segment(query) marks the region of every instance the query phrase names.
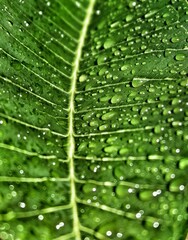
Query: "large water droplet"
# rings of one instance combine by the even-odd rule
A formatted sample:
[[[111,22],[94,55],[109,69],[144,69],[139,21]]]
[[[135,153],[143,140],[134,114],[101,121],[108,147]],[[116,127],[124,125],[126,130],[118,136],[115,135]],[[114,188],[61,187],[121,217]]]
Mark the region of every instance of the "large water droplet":
[[[183,54],[177,54],[175,57],[175,58],[177,61],[181,61],[185,60],[185,55]]]
[[[115,43],[115,41],[113,39],[109,38],[105,41],[104,46],[104,48],[107,49],[112,47]]]
[[[112,118],[116,115],[116,112],[111,111],[112,112],[105,113],[104,116],[103,114],[101,118],[103,119],[101,120],[108,120]]]

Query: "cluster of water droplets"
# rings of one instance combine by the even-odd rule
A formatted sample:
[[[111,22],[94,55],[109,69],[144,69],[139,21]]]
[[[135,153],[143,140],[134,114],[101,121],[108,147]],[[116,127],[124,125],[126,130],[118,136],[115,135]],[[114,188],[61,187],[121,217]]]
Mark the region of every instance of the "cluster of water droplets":
[[[184,172],[187,167],[187,118],[188,114],[186,61],[188,40],[187,31],[185,27],[187,23],[187,6],[181,1],[172,1],[168,5],[161,1],[131,1],[117,6],[112,0],[97,4],[95,15],[96,20],[89,34],[83,54],[75,99],[76,108],[75,119],[76,159],[75,163],[77,176],[81,181],[78,185],[78,194],[81,204],[80,216],[83,222],[89,227],[93,227],[109,239],[141,239],[146,238],[171,239],[171,232],[185,222],[185,205],[186,177]],[[179,209],[179,201],[183,202],[183,208]],[[86,234],[85,239],[94,239]],[[115,9],[109,13],[109,6]],[[91,216],[91,221],[86,217]]]

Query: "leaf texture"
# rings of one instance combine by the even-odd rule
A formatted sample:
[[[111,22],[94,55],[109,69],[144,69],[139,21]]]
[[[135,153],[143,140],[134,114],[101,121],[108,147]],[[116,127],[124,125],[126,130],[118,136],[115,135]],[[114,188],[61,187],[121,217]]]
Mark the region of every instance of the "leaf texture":
[[[126,0],[115,1],[85,0],[74,1],[58,0],[51,1],[17,0],[13,1],[1,0],[0,23],[0,187],[0,239],[33,240],[83,240],[106,239],[139,240],[147,239],[174,240],[185,240],[187,232],[187,201],[188,133],[187,69],[188,31],[188,5],[186,0]]]

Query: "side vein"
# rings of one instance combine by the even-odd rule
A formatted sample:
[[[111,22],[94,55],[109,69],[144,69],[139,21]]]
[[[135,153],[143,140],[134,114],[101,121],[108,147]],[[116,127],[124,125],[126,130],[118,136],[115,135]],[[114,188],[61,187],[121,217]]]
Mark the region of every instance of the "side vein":
[[[74,98],[76,90],[76,86],[77,74],[78,74],[82,51],[88,28],[91,18],[94,6],[95,0],[90,0],[90,3],[86,12],[86,16],[84,21],[83,24],[82,31],[81,31],[75,58],[73,68],[71,79],[72,81],[70,92],[69,111],[69,118],[68,139],[68,155],[70,174],[70,185],[71,197],[70,202],[72,207],[73,215],[73,232],[76,240],[81,240],[80,227],[78,212],[76,198],[76,190],[75,177],[74,156],[75,149],[74,130],[74,125],[73,121],[74,117]]]

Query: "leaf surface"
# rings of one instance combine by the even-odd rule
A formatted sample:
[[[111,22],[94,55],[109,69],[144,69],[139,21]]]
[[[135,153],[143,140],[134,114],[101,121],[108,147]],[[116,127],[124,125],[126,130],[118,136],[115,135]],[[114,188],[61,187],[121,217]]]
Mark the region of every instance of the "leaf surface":
[[[188,131],[187,70],[188,30],[188,6],[185,0],[134,1],[64,0],[59,1],[25,0],[13,1],[1,0],[0,23],[0,187],[0,239],[56,240],[131,239],[139,240],[148,239],[181,240],[186,238],[187,230],[187,203]]]

